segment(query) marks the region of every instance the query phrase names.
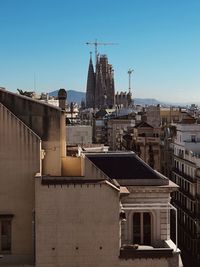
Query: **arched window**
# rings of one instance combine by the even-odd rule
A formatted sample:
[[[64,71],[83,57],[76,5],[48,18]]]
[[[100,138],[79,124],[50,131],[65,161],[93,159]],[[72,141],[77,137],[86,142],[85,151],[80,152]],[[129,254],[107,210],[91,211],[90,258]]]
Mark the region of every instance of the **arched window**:
[[[150,213],[146,212],[137,212],[133,214],[133,243],[135,244],[139,244],[150,245],[151,243],[151,217]]]

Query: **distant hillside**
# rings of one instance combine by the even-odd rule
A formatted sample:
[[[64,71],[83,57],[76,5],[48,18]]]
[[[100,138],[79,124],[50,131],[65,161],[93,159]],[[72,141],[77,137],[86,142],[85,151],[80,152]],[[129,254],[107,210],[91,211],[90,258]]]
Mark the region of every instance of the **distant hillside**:
[[[73,90],[68,90],[67,93],[67,99],[68,103],[72,102],[76,102],[80,104],[83,99],[85,101],[86,94],[87,93]],[[139,105],[156,105],[160,104],[164,105],[167,103],[164,103],[155,99],[151,98],[135,98],[134,100],[134,104]],[[56,90],[49,93],[49,96],[52,96],[57,97],[58,93],[58,90]]]
[[[85,92],[76,91],[74,90],[67,90],[67,99],[68,103],[73,102],[81,103],[82,100],[86,101],[85,100]],[[56,90],[51,92],[50,91],[49,96],[57,97],[58,93],[59,90]]]
[[[141,98],[135,98],[134,101],[135,104],[138,105],[152,105],[165,104],[162,102],[157,100],[152,98],[153,99],[149,98],[143,98],[145,99]]]

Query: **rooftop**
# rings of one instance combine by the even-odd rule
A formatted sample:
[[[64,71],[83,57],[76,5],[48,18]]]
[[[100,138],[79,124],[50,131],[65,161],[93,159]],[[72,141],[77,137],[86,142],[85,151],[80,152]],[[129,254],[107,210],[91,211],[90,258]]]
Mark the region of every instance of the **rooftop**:
[[[169,181],[166,177],[154,170],[141,159],[133,152],[111,152],[113,153],[91,154],[86,153],[86,157],[109,177],[109,178],[118,180],[118,182],[122,185],[168,185]]]

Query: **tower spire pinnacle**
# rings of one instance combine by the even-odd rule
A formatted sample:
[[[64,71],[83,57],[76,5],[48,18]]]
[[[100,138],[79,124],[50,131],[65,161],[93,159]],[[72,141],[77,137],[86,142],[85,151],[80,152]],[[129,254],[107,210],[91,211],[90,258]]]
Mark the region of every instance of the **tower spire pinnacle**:
[[[86,94],[86,104],[87,108],[93,108],[94,106],[94,102],[95,86],[95,75],[92,59],[92,52],[90,52],[90,57],[88,71],[87,83]]]

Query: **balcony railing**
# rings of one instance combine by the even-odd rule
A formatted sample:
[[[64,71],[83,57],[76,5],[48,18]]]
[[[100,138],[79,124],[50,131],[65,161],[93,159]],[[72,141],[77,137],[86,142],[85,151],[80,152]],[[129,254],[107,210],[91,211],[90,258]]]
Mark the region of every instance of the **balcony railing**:
[[[172,200],[173,204],[178,208],[176,209],[182,210],[182,211],[193,219],[197,219],[197,214],[194,212],[193,212],[184,205],[180,200],[174,199]]]
[[[160,139],[157,137],[146,137],[138,136],[137,138],[136,136],[136,141],[137,143],[150,144],[160,144]]]
[[[200,143],[200,138],[195,138],[197,139],[187,139],[183,141],[186,143]]]
[[[182,172],[178,169],[174,167],[173,166],[172,170],[174,173],[180,176],[189,181],[194,183],[195,181],[196,183],[196,178],[194,177],[192,177],[188,175],[183,172]]]
[[[120,250],[120,257],[123,258],[137,258],[141,256],[146,258],[151,257],[163,257],[167,256],[172,255],[172,252],[177,252],[179,251],[177,247],[178,236],[177,233],[178,233],[177,229],[178,225],[177,224],[177,209],[170,203],[137,203],[133,204],[127,203],[122,203],[122,210],[126,212],[127,211],[136,210],[138,213],[138,211],[149,210],[149,211],[156,210],[165,210],[169,214],[172,209],[175,213],[175,244],[169,239],[168,241],[162,240],[157,240],[153,242],[151,242],[151,245],[145,246],[147,245],[142,245],[130,244],[131,243],[129,239],[125,240],[128,244],[122,244],[122,246]],[[165,234],[169,235],[170,234],[167,229]],[[122,222],[125,223],[127,222]]]
[[[137,247],[128,245],[124,245],[120,250],[120,256],[118,257],[125,259],[144,258],[160,258],[164,257],[164,258],[172,256],[174,251],[173,248],[156,248],[149,246],[139,246]]]

